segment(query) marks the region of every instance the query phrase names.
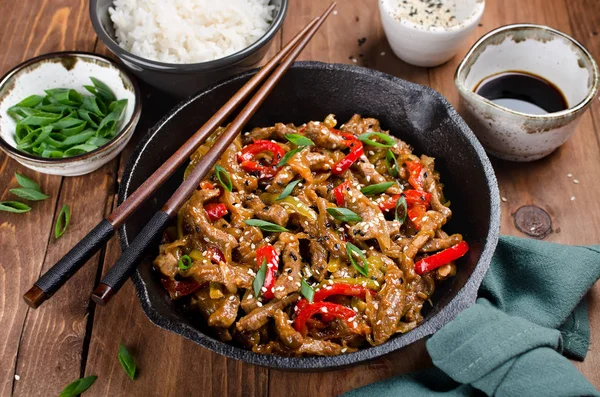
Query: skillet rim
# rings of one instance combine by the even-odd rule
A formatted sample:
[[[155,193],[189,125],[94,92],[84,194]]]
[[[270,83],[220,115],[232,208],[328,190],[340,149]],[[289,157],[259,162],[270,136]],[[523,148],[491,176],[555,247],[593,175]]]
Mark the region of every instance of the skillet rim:
[[[214,339],[191,325],[168,319],[155,310],[150,301],[146,283],[137,269],[132,278],[137,296],[148,319],[157,326],[175,333],[218,354],[248,363],[275,369],[292,370],[318,370],[337,369],[372,360],[402,348],[434,333],[456,317],[462,311],[475,302],[478,289],[489,267],[498,241],[500,230],[500,195],[496,177],[491,163],[482,146],[466,123],[443,95],[429,87],[418,84],[375,70],[352,65],[329,63],[314,61],[300,61],[293,64],[292,69],[336,71],[352,73],[372,78],[386,80],[393,84],[422,91],[434,97],[447,110],[447,116],[458,128],[474,149],[484,173],[490,201],[490,217],[488,231],[481,254],[471,274],[465,283],[448,302],[445,306],[408,333],[396,336],[380,345],[358,350],[357,352],[335,356],[313,357],[288,357],[260,354]],[[242,80],[255,73],[258,69],[253,69],[217,83],[182,101],[173,108],[146,133],[131,155],[124,171],[118,193],[119,206],[128,195],[130,189],[131,175],[139,164],[140,158],[149,144],[170,120],[178,115],[180,111],[200,98],[209,95],[214,91],[237,80]],[[126,223],[118,229],[119,241],[122,251],[129,246]]]

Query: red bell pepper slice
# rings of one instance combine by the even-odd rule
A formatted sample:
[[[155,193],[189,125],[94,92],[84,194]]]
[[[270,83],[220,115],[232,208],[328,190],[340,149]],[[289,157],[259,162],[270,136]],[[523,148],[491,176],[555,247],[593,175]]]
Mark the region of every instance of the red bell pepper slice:
[[[423,181],[422,170],[423,168],[421,163],[417,161],[406,161],[406,165],[409,172],[409,177],[408,182],[412,185],[414,189],[421,191],[423,190]]]
[[[408,209],[407,213],[408,217],[415,226],[418,231],[421,227],[421,219],[425,216],[427,211],[427,207],[425,205],[421,204],[416,204],[409,208]]]
[[[332,190],[335,196],[336,202],[338,206],[344,206],[345,202],[344,195],[343,193],[345,189],[349,189],[351,185],[351,181],[345,181]]]
[[[349,328],[357,328],[353,321],[357,314],[351,309],[341,305],[329,302],[315,302],[303,305],[298,310],[296,319],[294,321],[294,328],[303,335],[307,335],[308,329],[306,323],[314,314],[323,314],[337,318],[342,319]]]
[[[376,294],[375,292],[361,285],[355,285],[340,283],[335,283],[335,284],[323,286],[320,290],[315,292],[313,299],[314,302],[323,301],[327,298],[331,296],[337,295],[352,296],[359,297],[364,299],[365,295],[369,292],[372,296]]]
[[[172,299],[177,299],[190,294],[194,292],[202,286],[199,283],[192,279],[179,281],[169,278],[163,277],[160,282],[167,291]]]
[[[395,209],[398,199],[402,196],[404,196],[408,207],[421,204],[428,205],[431,199],[431,194],[426,192],[414,190],[407,190],[401,194],[392,196],[391,198],[378,204],[381,211],[386,212]]]
[[[429,272],[449,263],[463,256],[468,252],[469,246],[465,241],[462,241],[451,247],[432,255],[422,259],[415,263],[415,272],[418,274]]]
[[[238,161],[244,170],[250,173],[255,173],[260,178],[271,178],[276,175],[278,169],[277,165],[285,153],[284,149],[278,144],[268,140],[258,140],[253,143],[246,146],[238,153]],[[271,165],[261,165],[256,159],[256,155],[264,152],[271,152],[272,156]]]
[[[208,256],[212,263],[217,264],[221,263],[222,262],[227,262],[223,253],[220,249],[212,245],[207,248],[207,252]]]
[[[256,260],[258,268],[262,267],[263,262],[266,262],[267,266],[263,288],[267,288],[265,292],[263,289],[263,297],[270,300],[274,298],[273,288],[276,281],[276,274],[279,264],[279,255],[273,246],[269,244],[257,248],[256,255]]]
[[[204,206],[205,211],[209,219],[214,222],[215,221],[221,218],[228,213],[228,209],[227,208],[224,204],[220,203],[209,203]]]
[[[331,172],[335,175],[340,175],[349,168],[353,164],[364,154],[364,150],[363,143],[359,140],[352,134],[346,133],[340,131],[334,130],[345,139],[344,142],[350,149],[350,153],[345,157],[338,161],[333,167]]]

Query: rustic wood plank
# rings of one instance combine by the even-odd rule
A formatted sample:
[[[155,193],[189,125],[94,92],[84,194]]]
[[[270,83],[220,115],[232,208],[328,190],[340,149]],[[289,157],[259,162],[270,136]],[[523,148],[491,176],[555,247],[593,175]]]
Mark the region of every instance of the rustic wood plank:
[[[85,310],[73,311],[66,316],[62,314],[64,307],[49,304],[35,313],[28,311],[20,297],[39,276],[43,263],[45,268],[62,252],[79,238],[75,233],[77,225],[57,243],[49,238],[58,201],[66,197],[60,192],[62,177],[39,175],[20,166],[0,153],[0,184],[3,188],[2,199],[15,199],[6,191],[15,185],[13,178],[14,171],[19,171],[40,181],[43,190],[53,197],[49,199],[32,205],[33,209],[29,214],[16,216],[2,213],[0,219],[2,237],[0,243],[3,253],[0,263],[3,296],[0,314],[4,331],[0,337],[0,348],[3,353],[0,362],[0,395],[10,395],[13,389],[16,395],[38,395],[56,394],[63,386],[58,379],[64,376],[63,383],[79,376],[80,361],[77,357],[77,348],[73,334],[82,338],[85,331],[79,327],[85,323]],[[3,49],[3,56],[0,60],[0,72],[3,73],[23,60],[44,53],[69,49],[92,50],[95,36],[87,15],[87,2],[68,0],[53,1],[43,0],[32,6],[24,7],[20,2],[3,2],[0,17],[0,45]],[[60,336],[67,337],[63,343],[55,343]],[[15,381],[15,374],[20,375],[20,381]],[[56,366],[56,356],[61,358]],[[64,184],[69,189],[70,181]],[[38,351],[31,349],[37,345]],[[51,357],[49,362],[43,358]],[[74,225],[81,223],[74,220]],[[51,248],[46,252],[49,243]]]
[[[246,364],[217,355],[177,335],[153,326],[143,313],[131,282],[127,282],[123,289],[107,307],[96,309],[85,371],[85,375],[95,375],[99,377],[94,387],[94,395],[108,396],[117,395],[152,395],[177,396],[210,395],[245,396],[267,396],[268,371],[263,368]],[[144,100],[142,117],[135,136],[121,156],[119,179],[136,144],[152,125],[167,112],[174,102],[155,100],[163,95],[143,84]],[[133,354],[140,370],[136,382],[131,382],[117,361],[117,353],[120,343],[124,343]],[[113,238],[109,244],[104,262],[104,272],[113,264],[120,254],[117,238]],[[279,33],[265,58],[269,60],[281,47],[281,35]],[[97,51],[106,52],[105,48],[100,42]]]
[[[568,244],[597,244],[600,240],[600,204],[597,199],[600,192],[600,187],[594,183],[598,177],[598,159],[600,155],[599,138],[600,105],[597,100],[593,103],[591,112],[584,114],[576,132],[562,147],[546,158],[535,162],[522,164],[493,160],[500,187],[501,195],[508,200],[502,204],[502,233],[528,237],[516,229],[513,215],[522,205],[534,205],[544,209],[551,217],[554,231],[545,240]],[[600,57],[600,39],[593,32],[600,24],[600,3],[594,0],[556,1],[535,0],[524,2],[517,0],[487,0],[485,13],[475,35],[471,36],[469,44],[450,62],[438,68],[430,70],[431,85],[447,97],[456,106],[458,102],[458,93],[454,85],[452,74],[472,43],[484,33],[504,24],[524,22],[544,24],[573,35],[585,44],[596,58]],[[588,296],[592,341],[591,350],[585,362],[575,364],[596,387],[600,387],[600,351],[596,343],[600,338],[600,285],[596,285]],[[580,184],[573,184],[575,178]]]
[[[569,15],[572,35],[588,49],[597,62],[600,60],[600,2],[592,0],[567,1],[567,8]],[[592,292],[588,293],[588,299],[592,345],[592,349],[583,363],[575,363],[581,371],[596,387],[600,389],[600,349],[597,345],[600,340],[600,284],[597,283]],[[600,190],[594,182],[598,180],[598,159],[593,157],[587,157],[588,166],[586,178],[586,184],[583,189],[592,189],[591,194],[596,197]],[[590,112],[592,123],[588,122],[580,126],[580,130],[585,129],[596,130],[596,138],[600,145],[600,103],[595,99]],[[593,243],[599,243],[600,235],[596,234]],[[587,201],[582,209],[589,212]]]

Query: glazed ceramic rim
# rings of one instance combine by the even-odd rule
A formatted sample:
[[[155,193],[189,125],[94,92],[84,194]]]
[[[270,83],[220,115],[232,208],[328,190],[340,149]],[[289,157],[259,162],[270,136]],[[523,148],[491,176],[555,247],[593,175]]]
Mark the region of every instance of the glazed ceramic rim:
[[[350,72],[361,76],[386,80],[392,85],[400,84],[404,87],[418,87],[439,100],[447,111],[447,116],[457,127],[469,142],[481,165],[490,199],[490,213],[489,226],[485,239],[482,243],[481,254],[470,276],[465,283],[443,307],[434,312],[416,328],[405,334],[399,335],[380,345],[358,350],[357,352],[335,356],[323,357],[287,357],[261,354],[219,341],[186,323],[171,320],[156,311],[151,303],[146,283],[137,269],[132,277],[137,295],[145,314],[152,323],[176,334],[218,354],[248,363],[277,369],[298,370],[332,369],[356,364],[374,359],[395,351],[432,334],[448,323],[448,321],[475,301],[477,291],[489,267],[499,239],[501,210],[499,189],[492,165],[483,148],[473,133],[456,111],[441,94],[429,87],[406,81],[379,71],[346,64],[330,64],[312,61],[294,62],[293,69],[317,70],[332,72]],[[132,154],[124,171],[118,194],[118,204],[131,194],[131,174],[140,164],[140,157],[154,140],[157,133],[163,129],[165,124],[175,117],[186,107],[199,98],[209,96],[214,90],[238,80],[243,80],[257,72],[257,68],[234,76],[212,86],[181,102],[150,129]],[[119,240],[122,251],[129,246],[126,223],[119,228]]]
[[[45,60],[63,58],[81,58],[98,60],[109,64],[119,71],[127,79],[127,83],[133,87],[134,95],[136,103],[131,116],[127,122],[120,130],[117,135],[104,145],[97,148],[89,152],[74,156],[63,158],[46,158],[32,155],[17,149],[0,136],[0,148],[16,158],[22,160],[40,165],[49,165],[66,164],[88,159],[102,152],[107,152],[111,151],[123,140],[131,135],[141,115],[141,93],[138,85],[134,78],[127,71],[112,60],[103,56],[97,54],[86,52],[65,51],[63,52],[53,52],[35,57],[21,63],[10,70],[0,80],[0,90],[17,74],[23,69]]]
[[[221,58],[198,63],[169,63],[157,61],[139,56],[132,53],[119,45],[115,39],[106,31],[100,20],[97,10],[98,0],[91,0],[89,7],[90,18],[94,29],[104,44],[117,56],[131,62],[137,67],[141,67],[155,71],[177,73],[188,73],[218,70],[228,66],[236,64],[242,61],[269,43],[282,26],[288,10],[289,0],[281,0],[281,6],[279,11],[273,20],[270,26],[262,36],[249,46],[239,51]]]
[[[495,108],[518,116],[541,120],[545,120],[563,118],[576,114],[586,109],[592,102],[598,93],[600,85],[600,73],[597,64],[589,51],[580,43],[572,37],[560,31],[545,25],[531,24],[510,24],[494,29],[483,36],[472,46],[459,65],[454,76],[454,81],[457,88],[466,95],[476,95],[485,103]],[[498,34],[509,31],[528,30],[536,30],[534,29],[547,31],[557,36],[564,38],[581,51],[588,60],[592,67],[593,76],[592,77],[593,81],[590,89],[586,97],[576,105],[562,111],[538,115],[520,112],[499,105],[475,93],[467,88],[462,81],[459,81],[459,76],[475,52],[489,39]]]
[[[384,5],[384,10],[398,24],[417,31],[439,35],[447,33],[457,33],[468,29],[478,22],[481,18],[484,12],[486,4],[486,0],[479,0],[478,2],[482,6],[476,6],[468,17],[456,24],[448,27],[438,26],[431,28],[425,28],[424,26],[405,19],[397,20],[390,12],[390,8]],[[381,8],[385,0],[379,0],[378,4]]]

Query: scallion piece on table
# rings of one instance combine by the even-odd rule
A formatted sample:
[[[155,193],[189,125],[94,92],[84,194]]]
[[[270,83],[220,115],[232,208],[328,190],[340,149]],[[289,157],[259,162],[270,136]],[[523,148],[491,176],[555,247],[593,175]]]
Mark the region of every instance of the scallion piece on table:
[[[61,237],[65,232],[67,228],[70,221],[71,216],[70,211],[70,207],[65,204],[61,209],[56,221],[55,230],[55,238],[57,239]]]
[[[121,365],[131,380],[134,380],[136,372],[137,367],[135,362],[131,354],[123,344],[120,344],[118,355],[118,359]]]

